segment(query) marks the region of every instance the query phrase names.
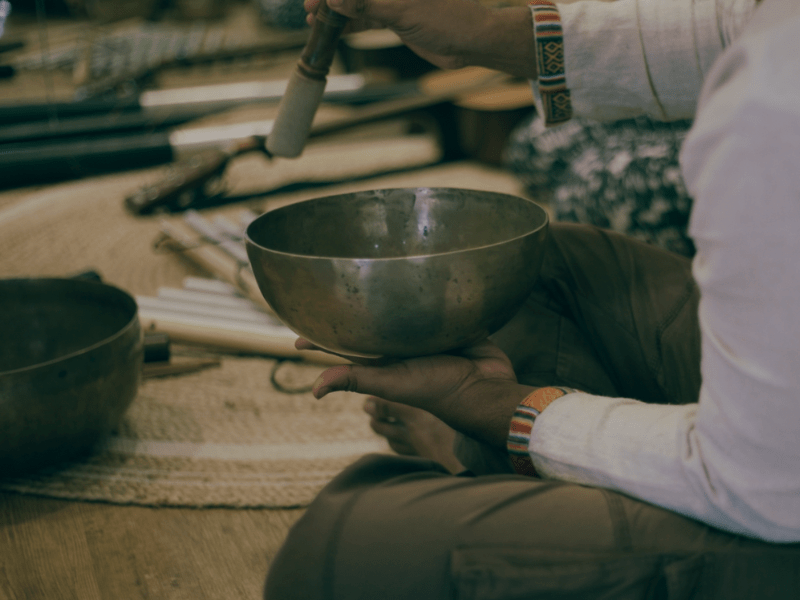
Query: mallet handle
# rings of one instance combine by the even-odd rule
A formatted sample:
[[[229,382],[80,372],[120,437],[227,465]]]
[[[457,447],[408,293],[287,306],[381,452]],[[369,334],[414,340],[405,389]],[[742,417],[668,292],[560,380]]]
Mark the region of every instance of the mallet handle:
[[[349,19],[329,9],[325,0],[320,0],[311,34],[298,62],[295,70],[289,80],[286,92],[280,102],[277,115],[271,132],[267,138],[266,147],[267,152],[272,155],[292,158],[301,154],[305,146],[316,113],[324,92],[327,75],[336,51],[337,42]]]
[[[319,80],[324,80],[328,73],[336,52],[338,41],[349,19],[343,15],[329,9],[325,0],[321,0],[315,16],[314,26],[298,63],[298,68],[306,77]]]

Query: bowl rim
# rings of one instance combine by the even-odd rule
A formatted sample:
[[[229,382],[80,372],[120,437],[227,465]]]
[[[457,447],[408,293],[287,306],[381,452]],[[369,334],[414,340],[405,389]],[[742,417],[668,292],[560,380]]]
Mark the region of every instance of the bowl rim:
[[[112,294],[116,294],[123,300],[132,304],[133,309],[132,316],[125,324],[112,334],[88,346],[52,359],[12,370],[0,371],[0,378],[23,373],[69,360],[81,355],[86,354],[110,343],[118,338],[127,334],[132,327],[136,327],[139,321],[138,306],[132,295],[122,289],[104,282],[99,282],[57,277],[38,277],[34,278],[10,278],[0,279],[0,287],[7,283],[30,283],[34,285],[53,283],[61,283],[72,282],[66,285],[88,286],[102,286]]]
[[[372,190],[364,190],[311,198],[283,205],[267,211],[252,220],[245,230],[245,244],[276,255],[311,260],[336,260],[372,262],[429,258],[434,257],[443,257],[454,254],[480,250],[507,244],[538,233],[549,226],[550,216],[546,209],[536,202],[530,199],[510,194],[485,190],[477,190],[466,188],[435,186],[421,186],[416,188],[380,188]],[[449,190],[486,193],[520,200],[531,204],[542,212],[544,219],[539,226],[520,235],[497,242],[480,246],[427,254],[419,254],[389,257],[348,257],[342,256],[301,254],[268,248],[254,241],[250,234],[250,228],[258,221],[274,212],[307,202],[311,202],[353,194],[368,192],[386,192],[400,190],[421,190],[419,189],[436,190]]]

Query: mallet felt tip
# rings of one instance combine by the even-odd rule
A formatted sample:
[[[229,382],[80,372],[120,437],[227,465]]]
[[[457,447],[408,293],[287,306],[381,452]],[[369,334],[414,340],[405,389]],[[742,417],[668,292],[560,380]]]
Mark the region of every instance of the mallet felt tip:
[[[293,73],[289,79],[286,91],[280,102],[277,116],[266,143],[266,149],[271,155],[291,158],[298,156],[302,153],[325,88],[327,75],[334,57],[338,40],[349,19],[329,9],[325,1],[321,0],[315,18],[309,39]]]

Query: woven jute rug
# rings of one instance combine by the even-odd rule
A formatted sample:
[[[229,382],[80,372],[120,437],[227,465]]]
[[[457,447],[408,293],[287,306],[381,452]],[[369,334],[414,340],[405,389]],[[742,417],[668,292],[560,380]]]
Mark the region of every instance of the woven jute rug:
[[[3,490],[62,498],[157,506],[212,507],[301,507],[307,505],[327,482],[346,466],[368,452],[389,452],[388,445],[368,428],[368,417],[361,411],[362,398],[354,394],[339,393],[318,401],[309,393],[294,394],[276,390],[269,380],[276,360],[263,358],[225,357],[220,367],[189,375],[145,380],[118,430],[87,459],[31,476],[0,483]],[[274,378],[284,390],[307,389],[323,367],[286,361],[278,365]]]
[[[389,452],[386,442],[371,431],[359,395],[335,393],[318,402],[309,393],[293,394],[284,390],[308,387],[324,367],[306,363],[282,363],[275,374],[281,390],[271,384],[274,358],[224,356],[221,366],[189,375],[145,380],[117,432],[95,454],[78,463],[32,477],[0,483],[1,489],[54,497],[159,506],[295,507],[307,505],[322,486],[347,465],[368,452]],[[62,276],[93,268],[107,281],[135,295],[152,295],[160,286],[179,287],[186,275],[205,275],[177,256],[153,252],[153,242],[159,235],[158,219],[133,217],[124,210],[124,196],[158,176],[158,170],[94,178],[0,196],[0,277]],[[519,184],[511,175],[471,164],[454,164],[350,185],[270,198],[262,208],[331,193],[385,187],[439,186],[468,187],[515,193]],[[258,156],[234,165],[231,183],[240,190],[260,189],[272,175]],[[218,212],[235,214],[243,206],[231,206]],[[329,157],[324,162],[332,172],[339,166]],[[359,161],[367,164],[374,147]]]
[[[159,506],[295,507],[307,505],[323,485],[348,464],[369,451],[388,451],[385,442],[370,430],[358,396],[346,393],[317,402],[310,393],[294,394],[283,391],[309,387],[324,367],[307,363],[282,362],[274,377],[283,387],[277,390],[270,380],[276,360],[269,357],[241,357],[224,355],[220,366],[192,374],[144,380],[119,429],[96,453],[79,462],[22,479],[0,482],[0,489],[52,497]],[[124,195],[149,176],[138,173],[73,182],[38,190],[0,210],[0,277],[63,276],[94,268],[107,281],[135,295],[153,293],[161,286],[179,286],[186,275],[204,275],[178,256],[154,252],[153,242],[159,235],[158,220],[132,217],[123,208]]]

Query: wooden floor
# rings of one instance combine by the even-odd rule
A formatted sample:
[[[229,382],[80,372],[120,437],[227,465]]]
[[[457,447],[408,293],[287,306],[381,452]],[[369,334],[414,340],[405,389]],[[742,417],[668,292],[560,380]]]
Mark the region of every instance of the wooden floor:
[[[0,493],[0,600],[129,600],[150,599],[233,600],[259,598],[268,566],[290,527],[302,514],[303,510],[164,509],[64,501]]]

